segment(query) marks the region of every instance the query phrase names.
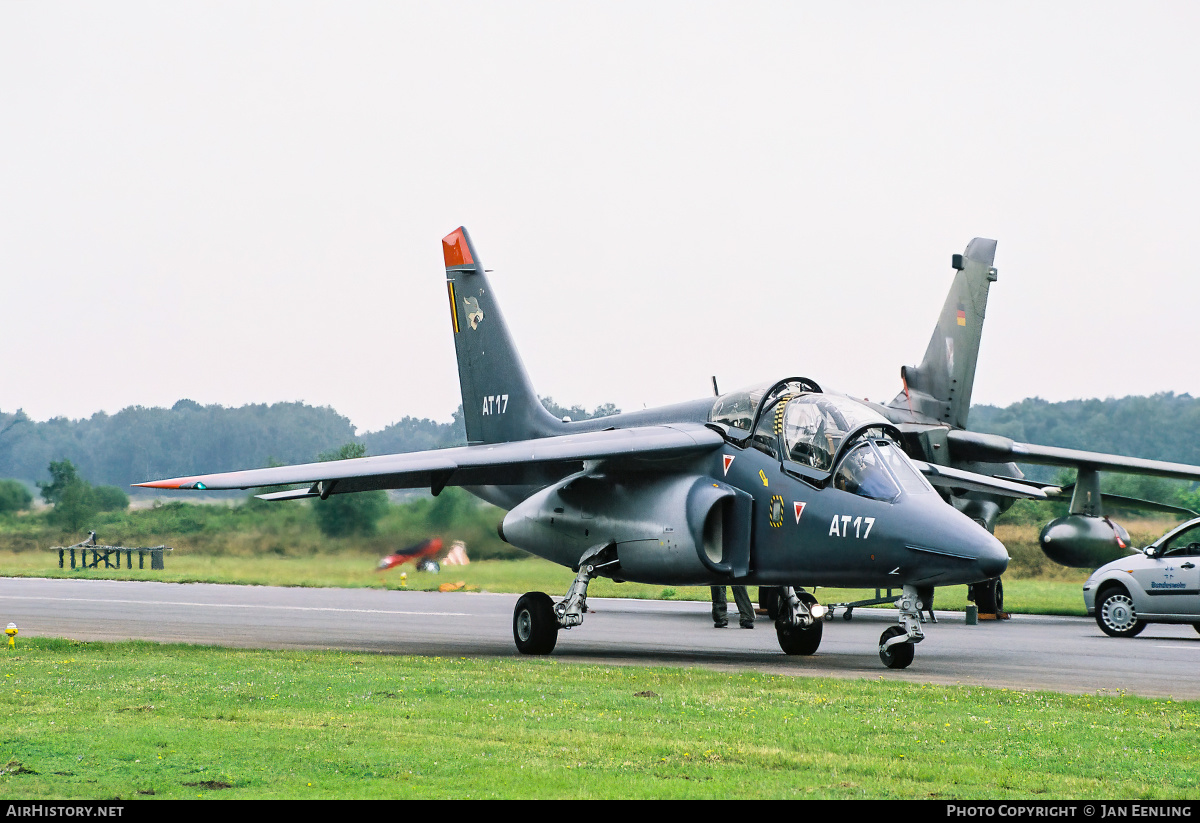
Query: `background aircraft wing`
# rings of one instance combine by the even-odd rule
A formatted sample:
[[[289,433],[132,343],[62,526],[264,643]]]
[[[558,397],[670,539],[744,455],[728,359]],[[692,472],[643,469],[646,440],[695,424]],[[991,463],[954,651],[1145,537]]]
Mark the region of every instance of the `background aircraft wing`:
[[[548,483],[582,469],[585,461],[604,461],[634,467],[706,453],[720,447],[725,442],[719,433],[702,425],[686,423],[579,433],[511,442],[468,446],[419,452],[183,477],[135,484],[141,487],[164,489],[222,490],[311,483],[311,488],[260,495],[265,499],[289,499],[379,489],[430,488],[437,492],[447,485],[514,485]]]
[[[986,492],[1014,498],[1045,499],[1049,496],[1043,489],[1032,484],[1017,482],[917,460],[911,460],[930,484],[938,487]]]
[[[1184,464],[1078,450],[1022,443],[1000,436],[952,429],[947,435],[953,457],[958,460],[992,463],[1005,463],[1010,462],[1073,467],[1095,471],[1108,471],[1189,480],[1200,480],[1200,467]]]

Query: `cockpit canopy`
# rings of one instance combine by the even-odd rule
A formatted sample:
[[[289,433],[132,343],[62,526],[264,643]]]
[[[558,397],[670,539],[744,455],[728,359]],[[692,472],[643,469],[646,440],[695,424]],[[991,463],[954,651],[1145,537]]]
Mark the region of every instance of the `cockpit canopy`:
[[[836,395],[818,394],[805,394],[791,399],[783,410],[782,423],[786,459],[823,471],[831,470],[834,458],[846,435],[868,425],[888,426],[887,420],[866,406]]]
[[[921,493],[933,490],[903,453],[890,422],[865,405],[842,396],[822,393],[811,381],[796,379],[734,392],[717,399],[709,420],[751,434],[749,444],[781,460],[788,470],[813,482],[830,483],[840,490],[879,500],[894,501],[903,492]]]
[[[774,399],[780,396],[822,391],[814,381],[800,377],[793,377],[770,384],[757,385],[725,394],[717,398],[709,415],[710,421],[749,433],[754,428],[754,424],[760,408],[766,406]]]

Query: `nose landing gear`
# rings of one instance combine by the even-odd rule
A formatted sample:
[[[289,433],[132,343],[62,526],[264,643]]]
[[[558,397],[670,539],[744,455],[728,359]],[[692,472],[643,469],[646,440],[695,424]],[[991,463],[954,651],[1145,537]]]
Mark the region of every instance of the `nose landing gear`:
[[[920,626],[923,605],[915,586],[904,585],[902,597],[894,603],[900,612],[899,619],[900,625],[890,627],[882,633],[879,643],[879,657],[886,667],[903,670],[913,662],[916,644],[925,638]]]

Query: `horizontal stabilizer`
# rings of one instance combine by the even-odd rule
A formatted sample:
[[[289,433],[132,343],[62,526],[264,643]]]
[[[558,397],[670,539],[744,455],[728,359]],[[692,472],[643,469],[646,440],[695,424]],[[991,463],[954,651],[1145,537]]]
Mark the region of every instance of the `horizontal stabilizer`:
[[[914,464],[930,484],[939,487],[992,493],[1008,497],[1032,499],[1047,499],[1046,491],[1028,484],[1013,482],[1000,478],[934,464],[913,460]]]
[[[571,434],[533,440],[459,447],[439,450],[220,473],[153,481],[134,485],[162,489],[228,490],[280,485],[317,484],[311,489],[279,492],[263,495],[263,499],[280,500],[379,489],[431,488],[439,492],[445,485],[467,486],[545,483],[581,469],[584,461],[611,461],[635,463],[692,456],[718,449],[724,442],[719,433],[701,424],[674,424]]]

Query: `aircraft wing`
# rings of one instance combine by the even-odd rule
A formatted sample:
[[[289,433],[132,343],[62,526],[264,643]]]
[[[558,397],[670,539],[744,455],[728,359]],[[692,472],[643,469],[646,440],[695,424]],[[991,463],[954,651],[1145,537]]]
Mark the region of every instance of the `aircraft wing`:
[[[225,490],[281,485],[312,484],[311,488],[260,495],[263,499],[278,500],[380,489],[430,488],[438,492],[447,485],[514,485],[548,483],[581,469],[586,461],[606,461],[645,467],[645,463],[699,455],[719,448],[725,442],[719,433],[703,425],[685,423],[587,432],[512,442],[469,446],[427,451],[192,476],[140,483],[135,486],[163,489]]]
[[[1063,448],[1036,445],[1017,442],[1005,437],[961,430],[951,430],[947,435],[952,454],[956,459],[992,463],[1005,463],[1009,462],[1072,467],[1091,470],[1155,476],[1175,479],[1200,480],[1200,467],[1183,464]]]
[[[1185,507],[1109,493],[1101,493],[1101,502],[1106,506],[1118,507],[1143,511],[1155,512],[1193,518],[1200,516],[1199,513]],[[1048,499],[1067,501],[1072,500],[1075,484],[1073,483],[1060,487],[1043,485],[1043,490],[1047,493]]]
[[[986,492],[1014,498],[1045,499],[1049,496],[1043,489],[1027,483],[1020,483],[993,476],[989,476],[917,460],[912,460],[913,464],[924,476],[931,485],[942,487]]]

